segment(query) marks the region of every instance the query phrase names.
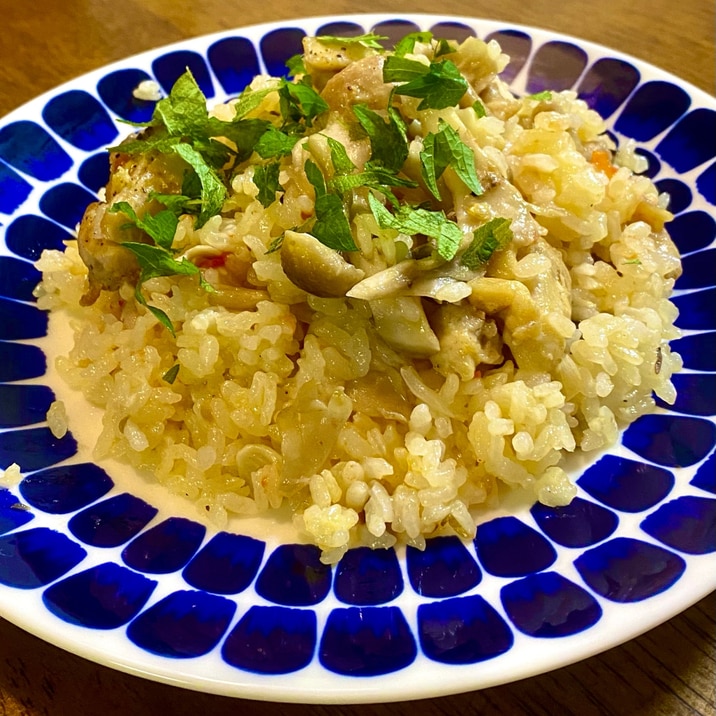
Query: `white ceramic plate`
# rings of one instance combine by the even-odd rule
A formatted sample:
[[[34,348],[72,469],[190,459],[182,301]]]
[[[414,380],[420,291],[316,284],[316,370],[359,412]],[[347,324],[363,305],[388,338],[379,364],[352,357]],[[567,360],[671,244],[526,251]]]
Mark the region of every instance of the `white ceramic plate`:
[[[16,461],[25,471],[22,483],[0,488],[0,615],[39,637],[86,658],[137,675],[206,692],[257,699],[308,702],[376,702],[434,696],[492,686],[561,667],[628,640],[674,616],[716,588],[714,345],[716,99],[651,66],[600,46],[534,29],[475,19],[431,16],[357,15],[350,19],[327,17],[248,27],[187,41],[129,58],[74,80],[16,110],[0,122],[0,469]],[[281,74],[284,60],[299,50],[302,34],[347,34],[373,29],[394,39],[412,29],[434,29],[437,35],[496,37],[514,60],[506,72],[517,92],[573,88],[607,118],[616,138],[633,137],[650,161],[649,174],[672,195],[673,235],[684,256],[685,272],[675,291],[685,337],[678,343],[687,367],[676,379],[680,397],[675,407],[637,421],[596,465],[578,468],[579,499],[563,510],[521,507],[492,516],[469,544],[450,539],[432,540],[426,553],[355,550],[333,571],[320,566],[315,549],[283,543],[270,525],[236,523],[236,534],[216,534],[189,509],[116,464],[91,464],[92,416],[55,376],[50,360],[65,344],[62,332],[34,307],[30,291],[38,277],[31,264],[44,247],[59,247],[106,178],[105,147],[127,128],[115,119],[148,119],[153,104],[132,100],[131,91],[142,78],[156,79],[166,90],[188,64],[207,94],[217,101],[238,93],[257,70]],[[56,441],[43,419],[54,394],[69,404],[73,434]]]

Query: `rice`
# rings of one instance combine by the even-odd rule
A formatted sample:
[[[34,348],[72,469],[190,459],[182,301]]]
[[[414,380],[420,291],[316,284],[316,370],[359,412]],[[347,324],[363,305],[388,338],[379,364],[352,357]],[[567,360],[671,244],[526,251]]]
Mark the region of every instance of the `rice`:
[[[118,459],[190,501],[220,529],[236,517],[267,513],[288,504],[301,537],[320,546],[324,561],[335,562],[352,546],[388,547],[400,543],[423,547],[426,536],[449,533],[471,538],[481,509],[496,502],[504,489],[522,489],[549,506],[567,505],[577,491],[565,469],[565,456],[579,451],[592,454],[616,442],[621,428],[654,408],[654,395],[673,403],[671,376],[682,364],[667,344],[677,336],[675,307],[669,299],[681,262],[663,226],[670,217],[652,181],[632,171],[642,169],[630,143],[615,151],[601,118],[568,90],[541,98],[515,98],[497,76],[508,60],[497,44],[471,39],[453,47],[451,56],[469,81],[469,96],[483,105],[482,117],[471,104],[418,111],[416,98],[402,97],[399,106],[411,139],[405,170],[410,176],[428,134],[450,124],[470,150],[486,190],[477,197],[451,169],[441,179],[444,205],[467,236],[494,217],[509,216],[513,239],[474,273],[453,265],[447,275],[400,273],[419,265],[420,237],[384,227],[368,209],[366,189],[352,190],[349,216],[357,250],[348,257],[366,280],[340,295],[319,297],[295,282],[276,247],[315,213],[316,193],[304,170],[307,155],[325,166],[331,160],[324,134],[341,136],[343,123],[317,125],[280,160],[281,198],[265,205],[259,199],[254,158],[236,167],[222,211],[200,226],[190,215],[180,217],[171,247],[196,263],[214,291],[204,290],[193,275],[154,276],[141,285],[146,301],[170,320],[175,336],[138,300],[131,281],[87,299],[89,271],[74,241],[62,252],[47,250],[36,264],[44,276],[36,292],[41,308],[70,315],[75,345],[56,361],[61,379],[103,410],[102,429],[93,453],[96,460]],[[340,74],[333,45],[309,39],[307,57],[328,98]],[[279,111],[278,93],[268,91],[251,116],[266,117]],[[56,435],[67,428],[63,407],[57,402],[47,416]],[[409,57],[425,63],[434,57],[435,43],[417,43]],[[257,77],[251,91],[270,90],[276,79]],[[376,54],[363,48],[352,69]],[[231,104],[214,108],[215,116],[231,115]],[[415,354],[415,341],[426,339],[428,348]]]

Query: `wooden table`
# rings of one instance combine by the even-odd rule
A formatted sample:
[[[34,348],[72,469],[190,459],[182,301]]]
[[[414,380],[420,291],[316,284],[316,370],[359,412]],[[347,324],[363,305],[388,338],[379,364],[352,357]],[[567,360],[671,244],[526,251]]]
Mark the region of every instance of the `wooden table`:
[[[469,694],[392,705],[342,706],[269,705],[190,692],[119,673],[65,653],[0,619],[0,716],[83,715],[124,716],[204,714],[249,716],[269,712],[291,716],[412,714],[416,716],[436,716],[440,714],[549,714],[675,716],[716,714],[716,593],[670,621],[621,647],[561,670],[512,684]],[[308,0],[245,2],[238,0],[51,0],[0,0],[0,115],[71,78],[131,54],[193,36],[254,23],[320,14],[355,14],[355,0]],[[714,94],[715,80],[713,0],[591,0],[475,0],[469,3],[458,0],[386,0],[361,6],[362,10],[401,13],[442,11],[448,14],[466,14],[543,27],[614,47],[657,65]]]

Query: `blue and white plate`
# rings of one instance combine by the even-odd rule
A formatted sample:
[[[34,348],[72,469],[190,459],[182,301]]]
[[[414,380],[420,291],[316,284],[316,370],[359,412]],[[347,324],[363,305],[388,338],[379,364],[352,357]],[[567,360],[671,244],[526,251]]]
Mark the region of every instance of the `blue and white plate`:
[[[427,16],[356,15],[350,20],[328,17],[250,27],[195,39],[136,56],[86,75],[36,99],[0,121],[0,468],[19,463],[25,479],[0,488],[0,615],[42,638],[94,661],[141,676],[207,692],[258,699],[309,702],[376,702],[441,695],[491,686],[561,667],[628,640],[677,614],[716,588],[716,409],[716,100],[673,76],[608,48],[534,29],[474,19]],[[512,60],[505,74],[519,93],[573,88],[607,119],[615,137],[635,139],[659,188],[671,194],[671,234],[683,254],[684,272],[675,291],[683,337],[676,342],[686,367],[675,379],[679,397],[674,407],[640,419],[623,433],[620,444],[576,473],[579,495],[568,508],[507,508],[479,526],[475,540],[431,539],[425,552],[354,549],[333,569],[320,564],[316,548],[284,541],[271,524],[232,523],[232,532],[217,533],[189,509],[118,465],[91,462],[91,436],[80,419],[89,409],[58,380],[48,357],[57,352],[59,337],[47,337],[48,317],[33,304],[32,290],[39,277],[32,264],[44,248],[60,248],[108,176],[104,149],[128,129],[116,119],[141,121],[150,118],[154,103],[133,99],[132,91],[142,79],[155,79],[166,92],[188,65],[211,101],[234,96],[259,70],[283,75],[285,60],[299,51],[303,34],[350,34],[371,29],[394,38],[414,29],[432,29],[438,36],[497,38]],[[53,397],[64,399],[74,420],[73,433],[55,440],[44,419]]]

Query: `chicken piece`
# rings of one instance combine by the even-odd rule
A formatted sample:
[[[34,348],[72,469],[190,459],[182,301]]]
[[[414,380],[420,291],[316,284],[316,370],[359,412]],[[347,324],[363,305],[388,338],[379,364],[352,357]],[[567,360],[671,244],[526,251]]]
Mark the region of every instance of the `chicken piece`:
[[[503,336],[505,344],[509,347],[518,366],[523,369],[549,371],[563,355],[568,341],[573,335],[575,327],[571,319],[571,279],[558,251],[541,238],[530,249],[530,254],[537,254],[544,259],[545,268],[530,278],[519,279],[516,257],[512,251],[501,252],[490,265],[490,276],[476,279],[470,282],[472,293],[468,300],[474,307],[488,315],[498,317],[504,324]]]
[[[78,249],[81,258],[88,268],[88,289],[81,301],[82,305],[90,305],[94,303],[102,290],[117,290],[126,282],[136,282],[139,275],[139,266],[133,253],[121,245],[124,241],[148,242],[145,233],[134,227],[127,227],[128,217],[120,212],[113,213],[108,211],[114,203],[125,201],[131,205],[139,218],[162,207],[156,202],[147,200],[150,192],[173,193],[181,191],[182,176],[186,166],[183,160],[177,155],[168,155],[151,152],[145,154],[133,155],[116,152],[110,155],[110,177],[106,189],[105,200],[92,203],[87,208],[78,230]]]
[[[393,85],[383,81],[383,71],[384,57],[379,55],[372,55],[352,63],[329,79],[322,90],[321,95],[331,109],[344,115],[352,116],[352,107],[357,104],[364,104],[374,110],[381,110],[387,107]]]
[[[329,42],[314,37],[306,36],[303,40],[303,58],[307,73],[311,76],[314,87],[320,91],[331,77],[349,65],[366,57],[377,54],[375,49],[370,48],[362,43],[354,42],[349,43]]]
[[[464,304],[444,304],[439,307],[431,318],[431,324],[440,342],[440,350],[430,358],[436,371],[444,375],[455,372],[464,380],[471,380],[475,375],[475,371],[481,364],[498,365],[503,362],[502,343],[495,321],[487,318],[484,313]]]

